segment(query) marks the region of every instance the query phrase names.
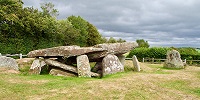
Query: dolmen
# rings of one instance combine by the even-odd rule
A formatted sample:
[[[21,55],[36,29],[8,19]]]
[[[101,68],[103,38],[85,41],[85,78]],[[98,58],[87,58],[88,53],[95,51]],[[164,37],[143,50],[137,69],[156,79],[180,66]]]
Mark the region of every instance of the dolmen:
[[[138,46],[139,45],[135,42],[126,42],[122,43],[110,43],[98,44],[94,46],[90,47],[82,47],[74,45],[72,46],[62,46],[56,47],[37,50],[32,51],[28,53],[28,57],[35,58],[30,68],[30,73],[33,74],[40,74],[43,67],[43,66],[48,65],[49,73],[49,74],[53,75],[64,76],[68,76],[89,77],[101,77],[108,74],[113,74],[119,72],[123,72],[124,70],[124,66],[125,58],[123,54],[128,52]],[[90,66],[90,62],[95,62],[95,65],[92,69]]]

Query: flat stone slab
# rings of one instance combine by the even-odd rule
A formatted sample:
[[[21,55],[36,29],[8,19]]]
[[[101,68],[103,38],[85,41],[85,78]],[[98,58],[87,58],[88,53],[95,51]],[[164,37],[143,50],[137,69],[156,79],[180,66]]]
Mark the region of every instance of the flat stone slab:
[[[63,69],[71,72],[78,73],[77,68],[73,66],[67,65],[57,61],[49,59],[46,59],[44,60],[46,64],[56,67],[61,68]]]
[[[81,55],[93,52],[100,52],[105,51],[104,49],[100,48],[88,47],[72,46],[61,46],[57,47],[49,48],[45,49],[35,50],[28,53],[27,56],[32,58],[37,57],[60,57],[58,56],[64,57],[68,57]]]
[[[72,77],[76,77],[77,75],[73,73],[68,72],[63,70],[52,68],[54,69],[51,69],[49,73],[50,75],[61,76]]]
[[[116,54],[114,55],[122,54],[126,53],[138,46],[139,45],[135,42],[125,42],[121,43],[110,43],[98,44],[93,47],[100,48],[101,48],[108,51],[106,52],[109,54]]]

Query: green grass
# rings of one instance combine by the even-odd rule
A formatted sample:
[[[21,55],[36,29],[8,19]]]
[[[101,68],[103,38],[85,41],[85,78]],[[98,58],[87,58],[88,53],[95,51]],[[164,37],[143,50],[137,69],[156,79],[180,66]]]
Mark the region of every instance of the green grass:
[[[197,96],[200,99],[200,85],[194,88],[191,84],[197,80],[185,80],[180,78],[178,79],[173,77],[168,80],[164,77],[169,77],[175,73],[176,73],[176,69],[175,71],[163,68],[161,64],[147,64],[147,66],[153,69],[152,72],[146,71],[148,72],[134,72],[131,66],[125,66],[125,72],[120,72],[115,74],[107,75],[102,78],[86,78],[70,77],[66,77],[47,75],[40,75],[18,74],[0,74],[0,98],[8,100],[25,100],[29,99],[60,100],[71,99],[75,100],[79,99],[84,100],[92,99],[103,100],[123,99],[130,100],[151,100],[162,99],[159,97],[166,96],[173,97],[172,99],[180,98],[177,99],[185,99],[178,95],[173,95],[175,90],[185,94]],[[200,72],[195,72],[192,70],[186,72],[190,74],[194,74],[194,78],[200,79]],[[29,70],[25,68],[19,70],[23,73],[27,73],[25,72]],[[177,70],[180,72],[184,72],[186,70]],[[171,92],[167,91],[169,90],[174,90]]]

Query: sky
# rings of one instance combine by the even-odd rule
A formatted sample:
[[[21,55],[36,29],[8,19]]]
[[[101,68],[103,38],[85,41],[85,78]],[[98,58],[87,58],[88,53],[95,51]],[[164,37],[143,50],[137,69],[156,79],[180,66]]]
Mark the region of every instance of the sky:
[[[138,40],[139,39],[143,39],[149,43],[151,47],[173,47],[171,46],[178,47],[196,47],[200,48],[200,0],[22,0],[24,3],[24,7],[32,7],[40,9],[40,3],[50,2],[54,4],[56,9],[59,11],[59,15],[56,19],[65,19],[71,15],[80,16],[84,19],[88,21],[95,26],[96,26],[102,36],[107,37],[113,37],[117,39],[121,38],[129,42]]]

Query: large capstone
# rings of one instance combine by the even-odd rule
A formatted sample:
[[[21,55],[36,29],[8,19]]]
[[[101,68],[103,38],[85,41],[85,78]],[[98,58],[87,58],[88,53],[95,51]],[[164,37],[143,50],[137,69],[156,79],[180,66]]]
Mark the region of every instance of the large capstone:
[[[15,59],[9,57],[1,56],[0,57],[0,68],[2,68],[2,67],[16,70],[19,70],[18,65]]]
[[[103,75],[111,74],[119,72],[123,72],[124,71],[124,67],[119,60],[117,56],[112,54],[109,54],[103,58],[102,65],[102,69],[103,67],[102,71]]]
[[[106,51],[101,48],[88,47],[72,46],[58,46],[60,47],[56,47],[44,49],[36,50],[32,51],[27,54],[28,57],[46,57],[44,58],[51,57],[49,58],[54,57],[64,57],[69,58],[67,57],[77,56],[89,53],[95,52],[99,52]]]
[[[103,48],[101,49],[107,50],[107,54],[113,54],[117,55],[126,53],[138,46],[139,45],[135,42],[125,42],[121,43],[110,43],[98,44],[93,47],[99,48]]]
[[[170,50],[172,51],[168,51],[167,54],[166,58],[167,58],[164,64],[164,67],[167,68],[184,68],[184,65],[181,59],[180,53],[179,52],[175,50]]]
[[[134,67],[134,71],[140,72],[138,71],[140,71],[140,67],[139,62],[136,56],[134,55],[132,58],[133,63]]]
[[[91,75],[90,70],[91,70],[88,57],[86,56],[88,55],[82,55],[77,57],[77,62],[78,76],[81,77],[91,77]]]

